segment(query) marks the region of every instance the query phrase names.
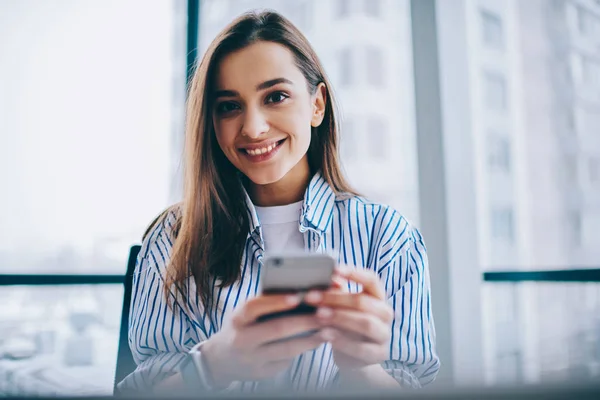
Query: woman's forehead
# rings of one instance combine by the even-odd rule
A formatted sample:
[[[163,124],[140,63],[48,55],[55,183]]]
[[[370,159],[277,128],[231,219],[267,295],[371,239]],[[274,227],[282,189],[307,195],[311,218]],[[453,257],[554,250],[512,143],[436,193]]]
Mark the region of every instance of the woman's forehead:
[[[295,83],[300,79],[303,79],[303,75],[296,65],[293,53],[285,46],[277,43],[261,41],[248,46],[228,55],[220,62],[217,74],[217,82],[218,90],[232,90],[241,91],[245,89],[255,91],[257,86],[266,81],[279,78],[285,78]]]

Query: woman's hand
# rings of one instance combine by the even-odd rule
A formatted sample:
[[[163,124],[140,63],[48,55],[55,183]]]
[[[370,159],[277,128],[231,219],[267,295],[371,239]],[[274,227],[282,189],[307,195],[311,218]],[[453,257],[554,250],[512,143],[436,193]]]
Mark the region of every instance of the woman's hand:
[[[386,302],[386,294],[382,283],[377,275],[372,271],[343,267],[337,269],[334,284],[334,289],[324,292],[311,292],[305,296],[305,303],[318,306],[317,317],[325,329],[321,333],[322,337],[331,342],[336,363],[340,370],[349,369],[357,369],[380,363],[389,357],[389,342],[391,334],[391,325],[394,316],[392,307]],[[362,291],[358,293],[349,293],[343,289],[345,285],[340,282],[340,278],[355,282],[362,285]]]
[[[304,332],[320,329],[321,325],[315,315],[301,315],[278,318],[262,322],[256,322],[259,317],[276,312],[291,310],[300,304],[302,298],[298,295],[261,295],[250,300],[236,310],[230,322],[203,344],[201,350],[214,385],[221,388],[226,387],[234,380],[258,380],[271,377],[286,369],[294,358],[303,352],[316,348],[324,341],[318,331],[306,337],[281,340]]]

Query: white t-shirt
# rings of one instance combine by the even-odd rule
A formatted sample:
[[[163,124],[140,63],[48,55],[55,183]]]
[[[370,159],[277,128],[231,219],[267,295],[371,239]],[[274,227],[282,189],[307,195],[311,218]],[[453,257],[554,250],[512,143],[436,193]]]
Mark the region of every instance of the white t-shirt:
[[[262,228],[263,237],[265,244],[265,252],[295,251],[300,250],[304,250],[304,236],[299,230],[299,221],[303,200],[292,204],[281,206],[261,207],[255,206],[256,211]]]

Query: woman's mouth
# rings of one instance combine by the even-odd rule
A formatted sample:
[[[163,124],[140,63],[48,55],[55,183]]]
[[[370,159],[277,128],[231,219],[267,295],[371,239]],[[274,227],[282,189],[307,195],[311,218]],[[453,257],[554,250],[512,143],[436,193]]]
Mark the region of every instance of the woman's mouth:
[[[260,162],[265,161],[273,157],[277,152],[286,139],[281,140],[262,147],[244,148],[238,150],[247,157],[251,161],[256,162]]]

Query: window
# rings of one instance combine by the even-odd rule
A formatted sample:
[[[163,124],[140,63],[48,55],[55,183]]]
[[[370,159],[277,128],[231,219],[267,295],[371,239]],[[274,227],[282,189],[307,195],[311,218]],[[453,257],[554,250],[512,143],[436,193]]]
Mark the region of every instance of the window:
[[[388,137],[387,121],[380,116],[372,116],[367,119],[367,126],[366,130],[369,156],[374,160],[384,161],[387,155],[387,149],[389,148]]]
[[[507,173],[510,171],[511,159],[510,143],[509,138],[492,131],[488,135],[488,163],[491,169],[501,171]]]
[[[554,10],[558,12],[562,12],[564,8],[564,1],[566,0],[553,0],[552,2]]]
[[[504,77],[498,73],[493,73],[489,72],[485,73],[484,86],[484,92],[485,104],[488,109],[500,111],[506,109],[507,105],[506,81]]]
[[[567,183],[574,183],[578,182],[578,162],[577,158],[573,156],[568,155],[564,157],[563,170],[563,174],[564,178]]]
[[[364,9],[367,16],[374,17],[380,17],[382,13],[382,4],[381,0],[363,0]]]
[[[571,109],[569,109],[566,113],[566,127],[569,133],[576,133],[577,129],[576,119],[575,112]]]
[[[588,160],[589,181],[591,184],[595,184],[600,183],[600,158],[594,157],[593,157]]]
[[[341,153],[342,159],[346,160],[350,163],[356,161],[360,153],[358,150],[358,145],[357,141],[358,139],[356,135],[357,129],[354,120],[350,117],[348,117],[343,119],[341,126],[340,139],[341,149]]]
[[[491,48],[496,49],[502,49],[504,45],[503,31],[503,27],[501,18],[495,14],[487,11],[481,11],[482,27],[482,34],[485,45]]]
[[[600,64],[597,62],[586,56],[581,56],[582,80],[584,84],[587,84],[600,87]]]
[[[353,71],[352,52],[350,48],[345,48],[340,51],[339,56],[340,79],[339,81],[341,86],[348,86],[352,85],[353,81]]]
[[[350,12],[350,0],[337,0],[335,4],[335,13],[336,17],[340,19],[348,16]]]
[[[4,63],[0,69],[1,79],[12,78],[12,84],[3,88],[0,101],[14,99],[16,112],[3,115],[3,132],[0,136],[0,162],[10,162],[10,168],[0,168],[2,187],[1,207],[12,212],[0,214],[0,272],[26,274],[85,273],[120,274],[125,272],[129,246],[140,242],[142,233],[155,216],[169,204],[171,163],[174,151],[171,147],[176,108],[186,100],[172,97],[174,86],[185,87],[185,45],[174,42],[175,30],[186,31],[185,21],[181,21],[176,6],[186,5],[182,2],[154,2],[144,7],[144,18],[130,18],[140,13],[139,7],[129,2],[103,2],[96,0],[93,14],[79,2],[62,2],[55,5],[59,20],[47,18],[47,10],[23,6],[15,15],[16,21],[10,28],[15,34],[2,36],[8,41],[1,54],[12,47],[27,49],[27,56],[18,58],[18,63]],[[28,36],[25,26],[30,23],[44,35]],[[136,67],[142,58],[149,63],[143,68]],[[43,70],[44,74],[30,74],[31,68]],[[53,57],[48,57],[48,48],[53,48]],[[106,35],[106,25],[112,27]]]
[[[576,9],[578,31],[584,36],[590,36],[593,34],[595,21],[593,15],[581,6],[577,6]]]
[[[514,219],[513,212],[512,208],[500,208],[492,211],[492,225],[491,223],[492,231],[492,238],[502,240],[512,243],[514,240]]]
[[[569,230],[568,235],[569,233],[569,238],[571,245],[576,246],[580,246],[582,242],[582,221],[581,214],[579,210],[573,210],[568,213],[568,222],[567,226]]]
[[[378,87],[382,87],[385,79],[384,75],[383,66],[384,65],[383,56],[381,49],[373,46],[366,47],[366,65],[367,81],[370,85]]]

